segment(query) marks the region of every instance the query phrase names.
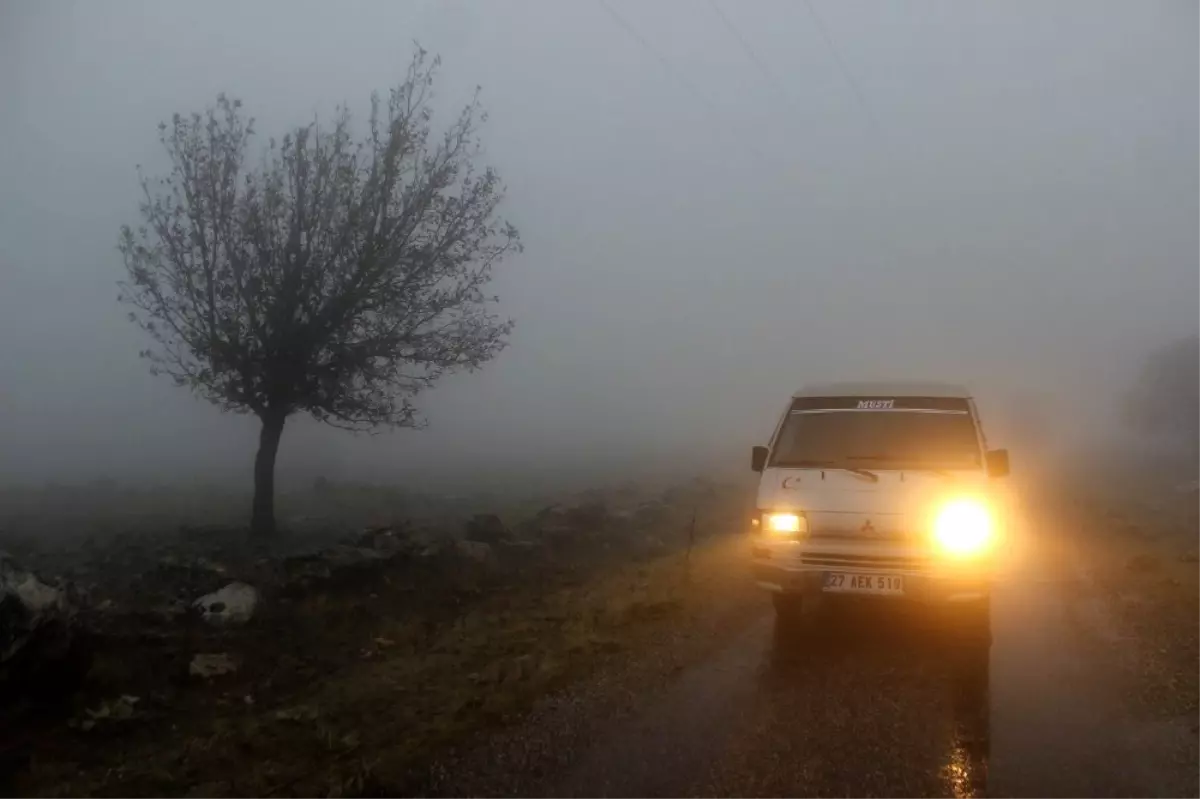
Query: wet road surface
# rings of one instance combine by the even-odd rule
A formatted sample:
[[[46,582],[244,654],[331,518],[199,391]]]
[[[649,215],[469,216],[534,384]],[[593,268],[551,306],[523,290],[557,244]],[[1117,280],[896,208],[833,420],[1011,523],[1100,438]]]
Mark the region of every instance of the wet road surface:
[[[632,712],[575,736],[556,715],[570,715],[570,706],[539,717],[477,758],[450,771],[433,793],[571,796],[787,795],[792,796],[1196,796],[1195,735],[1188,723],[1137,720],[1123,704],[1118,664],[1127,645],[1106,622],[1104,608],[1091,605],[1076,591],[1080,578],[1069,547],[1059,538],[1024,530],[1017,536],[993,598],[992,646],[966,643],[953,619],[898,605],[848,604],[819,607],[797,626],[779,629],[765,601],[761,615],[713,654],[681,670],[663,685],[621,688]]]

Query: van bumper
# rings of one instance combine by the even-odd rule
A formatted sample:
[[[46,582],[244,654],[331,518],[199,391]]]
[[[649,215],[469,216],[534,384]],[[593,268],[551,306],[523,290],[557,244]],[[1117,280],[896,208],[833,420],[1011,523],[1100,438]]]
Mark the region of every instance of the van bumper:
[[[887,600],[906,600],[932,604],[950,604],[980,601],[990,596],[992,582],[990,573],[985,567],[971,568],[945,568],[922,572],[897,571],[904,579],[904,594],[869,598]],[[821,594],[826,571],[843,571],[849,573],[881,573],[875,570],[862,570],[848,569],[834,570],[806,567],[791,567],[769,562],[757,561],[753,565],[753,576],[760,588],[773,593],[810,595]]]

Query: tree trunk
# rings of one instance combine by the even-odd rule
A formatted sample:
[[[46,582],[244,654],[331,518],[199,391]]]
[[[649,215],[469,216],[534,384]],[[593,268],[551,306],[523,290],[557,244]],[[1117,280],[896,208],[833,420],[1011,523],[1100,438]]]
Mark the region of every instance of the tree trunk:
[[[259,446],[255,460],[254,475],[254,491],[251,526],[253,536],[269,536],[275,532],[274,500],[274,476],[276,456],[286,417],[284,415],[268,413],[262,417]]]

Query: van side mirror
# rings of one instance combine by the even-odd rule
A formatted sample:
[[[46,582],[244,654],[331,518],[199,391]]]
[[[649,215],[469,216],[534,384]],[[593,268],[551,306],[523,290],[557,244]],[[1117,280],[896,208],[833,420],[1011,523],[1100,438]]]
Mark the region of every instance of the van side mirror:
[[[751,469],[755,472],[762,472],[765,467],[768,455],[768,447],[756,446],[752,450],[752,458]]]
[[[1004,477],[1008,476],[1010,471],[1008,450],[1004,449],[990,450],[986,454],[986,465],[989,477]]]

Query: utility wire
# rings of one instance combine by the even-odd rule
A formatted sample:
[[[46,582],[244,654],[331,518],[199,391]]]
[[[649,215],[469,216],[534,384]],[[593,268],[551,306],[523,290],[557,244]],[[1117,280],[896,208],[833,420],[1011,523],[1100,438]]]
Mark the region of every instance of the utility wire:
[[[599,5],[620,28],[652,56],[666,72],[703,104],[714,119],[719,121],[722,115],[712,102],[686,75],[674,68],[668,59],[659,51],[629,22],[612,8],[606,0],[597,0]],[[769,158],[752,142],[742,138],[741,144],[759,160],[769,163]]]
[[[811,0],[804,0],[815,25],[829,48],[834,60],[865,113],[872,128],[882,139],[882,129],[874,112],[859,84],[843,59],[834,41],[815,8]]]
[[[791,98],[757,54],[753,48],[724,12],[716,0],[709,0],[710,5],[720,20],[722,24],[738,43],[745,54],[756,67],[767,83],[787,102],[791,104]]]

